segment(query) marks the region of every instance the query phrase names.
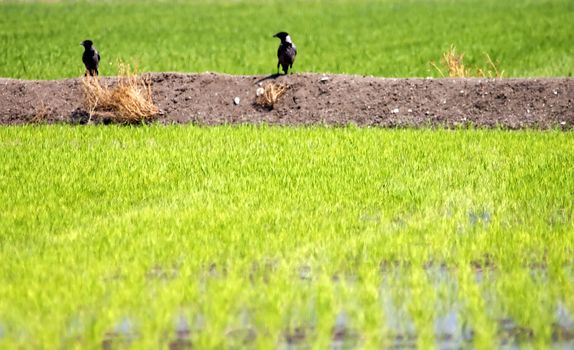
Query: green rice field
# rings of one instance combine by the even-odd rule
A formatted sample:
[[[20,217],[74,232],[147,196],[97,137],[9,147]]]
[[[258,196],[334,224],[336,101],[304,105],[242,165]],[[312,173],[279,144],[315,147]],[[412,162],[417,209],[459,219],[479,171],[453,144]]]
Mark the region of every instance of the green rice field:
[[[189,341],[197,348],[329,348],[386,348],[396,345],[441,349],[441,344],[480,349],[516,344],[539,348],[570,343],[574,305],[574,226],[573,222],[574,174],[574,139],[570,133],[554,131],[544,132],[394,130],[343,128],[211,127],[0,127],[0,348],[94,348],[103,347],[167,348],[169,343]]]
[[[574,138],[571,131],[386,129],[347,127],[193,126],[140,125],[136,127],[102,126],[29,125],[0,127],[0,349],[498,349],[574,349]],[[483,53],[488,53],[507,77],[572,76],[574,64],[574,2],[570,0],[389,0],[279,1],[275,0],[119,1],[0,1],[0,77],[31,79],[58,79],[83,75],[81,40],[91,38],[103,57],[100,73],[114,75],[120,60],[137,66],[139,71],[218,72],[234,74],[269,74],[276,70],[277,31],[287,30],[299,48],[295,72],[326,72],[398,77],[441,76],[432,66],[452,44],[464,55],[466,66],[488,69]]]
[[[464,54],[466,66],[489,69],[484,53],[488,53],[505,76],[572,76],[574,64],[574,47],[571,42],[574,31],[574,2],[570,0],[457,0],[350,0],[320,1],[294,0],[286,3],[276,0],[228,0],[159,1],[58,1],[51,3],[0,2],[0,76],[31,79],[52,79],[81,76],[84,70],[81,61],[82,47],[78,44],[85,38],[93,39],[102,56],[101,74],[116,75],[118,60],[137,65],[140,71],[219,72],[234,74],[267,74],[275,71],[278,40],[271,36],[279,31],[289,31],[300,53],[294,66],[295,72],[327,72],[399,77],[414,77],[441,76],[429,62],[439,63],[442,54],[452,45]]]

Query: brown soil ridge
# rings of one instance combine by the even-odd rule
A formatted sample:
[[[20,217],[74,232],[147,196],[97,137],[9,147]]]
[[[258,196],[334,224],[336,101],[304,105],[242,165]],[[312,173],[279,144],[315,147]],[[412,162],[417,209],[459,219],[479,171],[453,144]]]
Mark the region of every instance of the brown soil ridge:
[[[210,73],[194,74],[166,73],[147,73],[152,83],[153,97],[161,112],[157,119],[161,123],[192,123],[202,125],[238,124],[307,125],[338,125],[355,124],[359,126],[386,127],[475,127],[519,129],[523,128],[571,130],[574,126],[574,78],[491,79],[473,78],[410,78],[404,79],[325,74],[296,74],[284,76],[237,76]],[[81,79],[37,81],[0,78],[0,124],[47,123],[73,123],[98,122],[97,118],[88,120],[82,108]],[[271,110],[255,104],[257,88],[272,82],[283,84],[289,88]],[[115,84],[116,78],[102,78],[103,84]]]

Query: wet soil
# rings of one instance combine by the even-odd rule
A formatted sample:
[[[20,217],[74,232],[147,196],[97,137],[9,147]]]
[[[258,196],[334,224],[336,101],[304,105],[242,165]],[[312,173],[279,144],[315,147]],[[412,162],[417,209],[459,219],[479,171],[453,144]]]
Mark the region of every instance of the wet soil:
[[[420,78],[402,79],[326,74],[297,74],[285,76],[235,76],[211,73],[193,74],[165,73],[146,73],[152,84],[153,98],[161,111],[157,118],[158,123],[192,123],[202,125],[236,124],[240,123],[284,125],[306,125],[315,124],[338,125],[355,124],[361,126],[386,127],[461,127],[470,126],[490,128],[499,127],[512,129],[529,128],[545,129],[556,128],[567,130],[574,128],[574,78],[499,79],[426,79]],[[53,81],[35,81],[0,78],[0,124],[102,122],[96,118],[89,118],[82,105],[81,81],[77,78]],[[255,103],[257,89],[271,82],[287,85],[287,91],[272,108],[264,108]],[[117,81],[113,78],[102,78],[102,83],[110,85]]]

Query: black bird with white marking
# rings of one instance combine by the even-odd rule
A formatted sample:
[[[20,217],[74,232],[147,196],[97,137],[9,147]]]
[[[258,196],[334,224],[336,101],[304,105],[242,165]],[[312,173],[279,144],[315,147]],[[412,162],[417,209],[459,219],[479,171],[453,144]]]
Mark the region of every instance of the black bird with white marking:
[[[272,37],[278,37],[281,41],[277,54],[278,58],[277,70],[279,71],[279,66],[281,66],[285,74],[287,74],[290,67],[291,69],[297,54],[297,50],[295,45],[292,41],[291,38],[287,32],[279,32]]]
[[[92,40],[85,40],[80,43],[85,49],[82,58],[82,60],[86,68],[85,76],[89,75],[91,76],[95,76],[99,75],[98,68],[100,60],[100,55],[94,46]]]

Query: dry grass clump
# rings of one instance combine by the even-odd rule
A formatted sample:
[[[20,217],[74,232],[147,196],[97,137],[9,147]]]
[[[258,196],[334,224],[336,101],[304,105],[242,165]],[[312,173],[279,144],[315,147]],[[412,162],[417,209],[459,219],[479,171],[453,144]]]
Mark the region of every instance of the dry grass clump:
[[[448,69],[448,77],[466,77],[470,75],[468,70],[464,67],[464,53],[458,54],[455,47],[451,45],[450,49],[443,53],[442,61]]]
[[[256,104],[260,106],[272,109],[274,105],[278,100],[287,90],[287,86],[282,84],[274,83],[267,83],[263,88],[259,88],[257,92]]]
[[[153,103],[151,89],[151,83],[148,78],[133,74],[128,65],[120,65],[117,85],[113,87],[102,86],[98,77],[93,77],[87,76],[82,79],[82,88],[84,95],[84,104],[91,117],[95,115],[106,117],[113,122],[125,124],[138,123],[152,120],[158,114],[159,110],[157,106]]]
[[[480,68],[470,69],[465,67],[464,62],[464,53],[457,53],[456,48],[452,45],[443,55],[441,59],[441,63],[447,71],[448,75],[444,74],[442,69],[434,62],[430,64],[439,72],[442,77],[446,76],[456,78],[475,77],[498,78],[502,78],[504,71],[499,71],[495,64],[487,53],[483,53],[486,57],[486,63],[491,68],[484,69]]]
[[[35,114],[33,118],[31,119],[31,123],[42,123],[46,121],[50,115],[49,109],[45,106],[44,100],[40,100],[39,104],[35,106]]]
[[[487,61],[487,63],[490,67],[491,68],[485,71],[479,68],[478,71],[479,76],[493,78],[502,78],[504,73],[504,71],[499,71],[497,67],[493,61],[488,53],[483,53],[486,57]]]

